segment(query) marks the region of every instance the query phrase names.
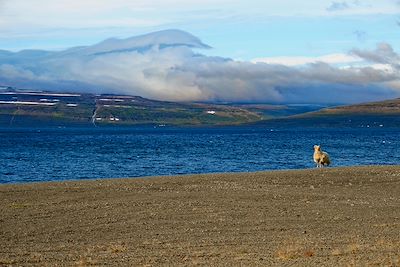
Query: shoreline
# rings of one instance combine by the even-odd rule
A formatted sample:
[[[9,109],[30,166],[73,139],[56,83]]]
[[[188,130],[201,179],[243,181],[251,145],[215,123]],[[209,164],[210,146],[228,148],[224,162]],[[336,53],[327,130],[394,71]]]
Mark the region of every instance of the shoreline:
[[[359,266],[400,264],[400,201],[400,166],[389,165],[295,170],[280,170],[246,173],[220,173],[153,177],[55,181],[0,185],[0,241],[3,245],[0,249],[0,266],[41,266],[45,265],[72,266],[104,265],[121,266],[146,265],[150,266],[169,265],[249,265],[277,266],[284,265],[311,266],[354,265]]]
[[[316,170],[318,168],[312,167],[314,168],[294,169],[274,169],[257,171],[245,172],[219,172],[201,173],[197,173],[166,175],[157,175],[125,177],[105,178],[96,178],[74,179],[54,180],[34,181],[30,182],[28,181],[16,182],[4,183],[0,183],[0,188],[1,186],[26,185],[37,184],[39,185],[59,183],[70,183],[88,182],[103,181],[134,180],[165,179],[170,179],[176,177],[188,177],[205,176],[226,175],[230,175],[237,176],[235,175],[258,174],[278,173],[280,172],[284,173],[308,171]],[[375,168],[396,167],[400,167],[400,165],[392,165],[394,164],[384,165],[378,164],[374,165],[358,165],[348,166],[328,167],[324,167],[323,170],[342,170],[358,168]]]

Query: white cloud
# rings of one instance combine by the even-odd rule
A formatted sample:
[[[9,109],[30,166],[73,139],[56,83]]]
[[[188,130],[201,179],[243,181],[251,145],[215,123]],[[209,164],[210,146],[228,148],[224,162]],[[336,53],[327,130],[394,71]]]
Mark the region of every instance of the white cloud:
[[[354,49],[350,52],[354,55],[369,61],[372,62],[380,64],[389,64],[397,67],[398,69],[400,66],[400,55],[397,54],[392,47],[392,46],[387,43],[379,43],[374,51],[355,49]]]
[[[367,0],[356,0],[350,1],[333,1],[327,6],[326,11],[334,15],[356,15],[379,14],[398,14],[399,10],[398,6],[394,0],[385,0],[381,1]]]
[[[193,11],[199,12],[204,11],[202,19],[215,19],[215,13],[209,12],[211,8],[218,11],[220,17],[239,17],[250,18],[256,16],[266,17],[271,16],[323,16],[359,14],[398,14],[399,8],[393,0],[384,0],[378,1],[366,0],[359,4],[347,4],[347,2],[337,2],[314,0],[303,2],[291,0],[283,0],[278,2],[271,0],[257,0],[249,1],[234,0],[230,1],[226,0],[137,0],[133,1],[123,0],[57,0],[37,0],[33,1],[19,0],[3,0],[2,11],[0,30],[15,28],[21,30],[25,27],[29,29],[36,28],[120,27],[126,26],[139,27],[162,25],[179,22],[183,20],[190,21],[193,17]],[[326,10],[328,5],[341,7],[339,12],[330,12]],[[346,6],[350,8],[342,8]]]
[[[393,14],[399,14],[399,7],[394,0],[366,0],[348,9],[337,12],[329,12],[325,9],[331,4],[332,0],[315,0],[305,1],[283,0],[279,1],[269,0],[253,0],[249,1],[237,0],[137,0],[133,1],[125,0],[36,0],[32,1],[22,0],[0,0],[0,49],[10,49],[14,50],[30,48],[61,49],[72,45],[98,41],[109,36],[124,36],[168,28],[183,28],[205,36],[211,36],[215,40],[210,39],[214,46],[227,50],[225,40],[216,36],[227,33],[227,40],[236,38],[230,48],[240,43],[240,37],[236,37],[232,27],[237,27],[242,33],[237,35],[246,35],[244,28],[258,27],[271,21],[277,21],[288,18],[287,23],[306,21],[315,18],[324,20],[325,26],[335,27],[331,38],[343,38],[342,30],[345,25],[340,25],[335,21],[329,19],[333,16],[353,16],[354,20],[359,20],[358,15]],[[261,38],[280,38],[279,34],[273,32],[269,37],[269,30],[265,28],[254,32],[248,42],[254,47],[258,47],[255,40]],[[311,43],[319,41],[313,38],[320,38],[322,29],[318,28],[312,38],[308,33],[305,38],[298,41]],[[293,36],[298,33],[289,30],[287,34]],[[385,33],[390,39],[394,38],[392,33]],[[253,48],[234,47],[236,50]],[[233,52],[225,55],[236,56]],[[245,58],[254,57],[254,53]],[[354,0],[346,1],[353,4]],[[370,36],[375,36],[373,31]]]
[[[354,63],[358,63],[364,60],[354,55],[342,54],[338,53],[336,54],[332,54],[316,57],[302,57],[298,56],[288,57],[275,57],[257,58],[252,60],[253,63],[257,63],[278,64],[288,66],[302,66],[308,64],[321,62],[323,63],[337,65],[348,65]]]
[[[328,55],[317,58],[305,58],[279,61],[293,64],[308,63],[302,67],[295,67],[266,63],[255,63],[201,55],[192,51],[192,47],[206,47],[200,40],[189,34],[179,31],[163,31],[144,36],[122,40],[115,40],[84,48],[77,48],[60,52],[46,52],[0,53],[0,82],[10,85],[53,90],[67,90],[116,93],[136,95],[162,100],[195,101],[243,101],[266,102],[319,102],[330,103],[366,101],[398,96],[399,72],[397,65],[400,59],[390,46],[382,44],[374,51],[354,51],[352,56],[341,54]],[[389,65],[392,69],[364,65],[342,68],[333,65],[354,62],[361,59],[368,63]]]
[[[332,2],[328,8],[327,7],[327,11],[333,12],[336,11],[340,11],[345,10],[350,8],[349,4],[346,2]]]

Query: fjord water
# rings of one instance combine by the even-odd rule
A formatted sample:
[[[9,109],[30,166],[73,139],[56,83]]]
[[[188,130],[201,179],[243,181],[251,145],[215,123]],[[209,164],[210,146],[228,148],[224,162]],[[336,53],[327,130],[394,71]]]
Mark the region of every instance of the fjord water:
[[[0,128],[0,183],[10,183],[97,178],[133,177],[221,172],[243,172],[284,169],[302,169],[315,167],[312,158],[314,144],[319,144],[332,156],[333,166],[365,165],[374,164],[398,164],[400,160],[399,128],[372,127],[320,128],[306,127],[240,127],[208,128],[175,128],[146,126],[148,127],[113,128]]]

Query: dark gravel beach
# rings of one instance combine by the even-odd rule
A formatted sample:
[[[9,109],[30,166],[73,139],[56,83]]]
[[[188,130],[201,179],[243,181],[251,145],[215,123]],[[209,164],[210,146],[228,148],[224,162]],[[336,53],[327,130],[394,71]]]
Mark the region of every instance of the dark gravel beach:
[[[227,174],[211,174],[187,176],[160,177],[141,179],[116,179],[6,185],[0,185],[0,266],[189,266],[193,265],[216,266],[232,265],[239,266],[400,266],[400,166],[359,167]]]

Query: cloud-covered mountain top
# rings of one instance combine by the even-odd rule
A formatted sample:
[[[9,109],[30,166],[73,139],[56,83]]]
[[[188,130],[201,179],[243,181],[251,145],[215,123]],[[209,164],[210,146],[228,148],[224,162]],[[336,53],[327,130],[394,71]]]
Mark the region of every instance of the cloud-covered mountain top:
[[[274,63],[256,63],[202,55],[192,49],[205,49],[210,48],[196,37],[186,32],[177,30],[167,30],[125,39],[109,39],[91,46],[78,47],[56,52],[36,50],[24,50],[16,53],[0,50],[0,84],[34,89],[59,90],[99,93],[120,93],[162,100],[185,101],[215,101],[281,103],[351,103],[385,99],[399,96],[400,80],[399,56],[389,44],[380,44],[374,51],[354,50],[351,53],[364,61],[361,65],[358,60],[351,66],[336,66],[319,60],[299,67],[286,66]]]
[[[0,60],[11,62],[19,62],[25,59],[45,58],[64,57],[93,56],[111,53],[117,53],[132,52],[145,53],[152,49],[164,49],[170,47],[182,47],[202,49],[207,49],[212,48],[205,44],[198,38],[187,32],[179,30],[175,30],[167,30],[159,31],[147,34],[123,39],[115,38],[110,38],[99,43],[89,46],[74,47],[66,50],[60,51],[28,50],[24,50],[17,52],[12,52],[4,50],[0,50]]]
[[[17,52],[13,52],[4,50],[0,50],[0,63],[7,64],[16,64],[20,63],[34,60],[38,60],[51,56],[55,54],[56,53],[51,51],[37,50],[24,50]]]
[[[140,53],[143,53],[151,49],[161,49],[169,47],[177,47],[181,46],[186,47],[203,49],[210,48],[209,46],[203,43],[196,37],[184,31],[178,30],[164,30],[143,35],[124,39],[111,38],[91,46],[73,48],[60,53],[57,55],[75,55],[73,56],[83,55],[87,56],[94,55],[98,55],[110,53],[116,53],[136,51]]]

